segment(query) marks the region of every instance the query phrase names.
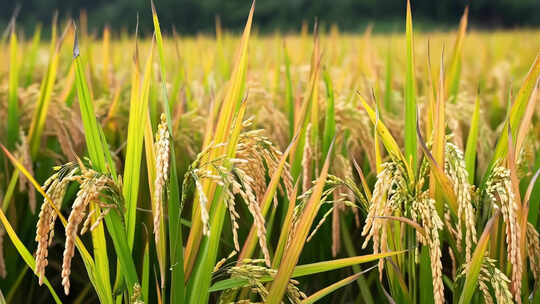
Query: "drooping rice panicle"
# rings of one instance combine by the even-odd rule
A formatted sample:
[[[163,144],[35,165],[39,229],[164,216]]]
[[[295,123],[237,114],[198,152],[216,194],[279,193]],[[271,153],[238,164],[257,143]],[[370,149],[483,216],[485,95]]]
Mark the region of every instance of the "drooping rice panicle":
[[[454,191],[458,198],[458,206],[457,217],[458,219],[456,232],[458,248],[460,248],[463,235],[465,234],[465,260],[468,264],[471,258],[471,253],[474,245],[477,241],[476,228],[475,211],[472,204],[471,193],[472,189],[468,181],[468,174],[463,157],[463,154],[458,147],[451,143],[447,143],[446,147],[445,170],[452,181]],[[465,231],[465,233],[463,233],[463,227]]]
[[[510,281],[506,276],[496,265],[496,261],[488,257],[483,257],[478,279],[479,289],[486,304],[487,303],[504,303],[509,304],[514,302],[512,294],[510,291]],[[470,264],[465,264],[458,277],[463,277],[466,273]],[[490,291],[493,290],[493,293]]]
[[[52,206],[45,200],[44,201],[41,206],[37,224],[36,225],[36,235],[35,240],[38,244],[36,251],[36,275],[38,275],[40,285],[43,284],[43,278],[45,273],[45,269],[48,264],[48,248],[51,244],[54,236],[54,226],[56,221],[57,215]],[[80,169],[72,163],[68,163],[55,169],[58,171],[55,173],[45,181],[43,188],[46,189],[46,193],[59,209],[63,199],[68,185],[75,175]]]
[[[538,232],[534,226],[529,222],[527,223],[526,240],[526,245],[527,255],[530,265],[534,280],[537,281],[540,276],[540,236]]]
[[[518,218],[518,208],[514,195],[511,183],[509,170],[500,166],[494,168],[492,173],[487,183],[486,192],[490,199],[500,208],[506,227],[506,239],[508,260],[512,267],[511,284],[511,290],[516,301],[520,302],[521,295],[520,295],[522,279],[522,262],[520,244],[521,227]]]
[[[407,186],[403,174],[402,168],[397,164],[393,162],[382,164],[382,171],[378,174],[376,184],[375,184],[371,203],[361,235],[365,237],[362,248],[365,248],[371,239],[373,242],[373,253],[380,253],[388,252],[388,245],[386,241],[388,230],[388,225],[387,220],[383,217],[392,216],[395,209],[400,209],[401,205],[407,201]],[[379,270],[380,276],[382,279],[382,272],[384,265],[382,258],[379,262]]]
[[[425,230],[426,234],[421,240],[429,247],[433,285],[434,301],[438,304],[444,303],[444,287],[443,282],[441,245],[440,241],[439,232],[443,227],[444,225],[435,208],[434,200],[427,198],[420,201],[414,201],[412,205],[413,219],[419,220]]]
[[[114,196],[108,196],[103,191],[119,192],[118,188],[113,180],[108,176],[97,172],[91,169],[81,168],[81,175],[73,178],[80,183],[79,189],[71,210],[66,227],[66,241],[63,255],[62,272],[62,284],[66,295],[68,295],[70,290],[70,284],[71,264],[75,248],[75,241],[77,237],[79,226],[87,216],[87,209],[91,203],[95,203],[96,207],[108,208],[114,205],[100,203],[105,198]],[[118,197],[118,193],[112,193]]]

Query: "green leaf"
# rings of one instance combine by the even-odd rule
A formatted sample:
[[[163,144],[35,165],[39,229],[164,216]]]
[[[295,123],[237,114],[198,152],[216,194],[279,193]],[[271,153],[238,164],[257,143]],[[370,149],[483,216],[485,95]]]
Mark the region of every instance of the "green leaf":
[[[465,159],[466,169],[468,173],[469,183],[473,184],[475,179],[476,157],[479,129],[479,113],[480,109],[479,96],[477,95],[475,102],[475,107],[472,118],[466,146],[465,155]]]
[[[330,158],[332,152],[333,142],[328,153],[323,167],[315,185],[312,193],[302,213],[299,218],[289,246],[284,252],[283,259],[270,289],[267,304],[276,304],[281,303],[282,298],[286,290],[289,280],[293,274],[294,268],[297,263],[314,219],[318,212],[321,204],[321,197],[328,173]]]
[[[117,177],[108,145],[106,141],[102,130],[96,119],[93,104],[87,83],[79,51],[78,38],[76,33],[74,43],[73,54],[76,67],[76,82],[77,92],[85,134],[86,143],[92,165],[97,171],[104,173],[109,173],[115,181]],[[135,265],[131,255],[123,219],[118,212],[109,212],[105,217],[105,222],[113,243],[118,259],[120,268],[130,296],[133,294],[133,287],[138,281]],[[94,244],[94,253],[96,261],[98,281],[112,298],[112,294],[110,283],[109,267],[106,242],[103,225],[99,224],[92,232],[92,240]]]
[[[144,133],[144,126],[141,122],[145,121],[148,107],[148,94],[152,75],[151,72],[153,53],[153,42],[152,44],[145,69],[141,89],[135,92],[136,88],[132,88],[132,95],[130,100],[130,104],[125,163],[123,182],[123,191],[126,207],[125,222],[126,220],[128,243],[132,250],[135,233],[136,212],[139,189],[142,153],[142,148]],[[137,69],[135,65],[133,69]],[[134,73],[139,73],[135,70]]]
[[[180,217],[180,193],[177,170],[175,149],[174,144],[170,144],[170,166],[169,179],[168,196],[169,236],[169,248],[171,268],[170,303],[182,303],[185,297],[184,274],[184,256],[182,251],[183,247],[182,233]],[[172,119],[167,91],[166,68],[163,43],[157,12],[153,2],[151,0],[152,10],[152,16],[159,57],[159,63],[161,75],[161,79],[162,107],[165,113],[169,134],[174,135],[173,130]]]
[[[285,65],[285,97],[287,108],[289,123],[289,135],[291,139],[294,135],[295,131],[295,103],[294,99],[292,82],[290,68],[290,60],[286,46],[284,42],[283,49]]]
[[[512,105],[509,115],[509,119],[505,124],[500,137],[497,143],[496,149],[485,176],[487,177],[490,173],[494,165],[500,160],[504,159],[508,152],[508,124],[515,126],[519,126],[526,109],[529,102],[536,102],[536,100],[529,100],[540,78],[540,54],[538,54],[529,72]],[[512,131],[512,136],[516,136],[519,128],[514,128]]]
[[[461,19],[457,37],[455,43],[452,57],[449,68],[445,86],[447,91],[447,96],[451,101],[455,103],[457,95],[459,91],[460,77],[461,73],[462,59],[462,51],[467,28],[468,18],[468,5],[465,10]]]
[[[142,280],[141,290],[143,298],[144,303],[149,303],[148,301],[149,291],[150,269],[149,245],[147,241],[144,249],[143,260],[142,271],[141,282]]]
[[[17,93],[18,87],[18,75],[19,71],[18,52],[18,47],[17,36],[15,30],[15,25],[13,22],[11,29],[9,48],[9,64],[8,97],[7,130],[6,128],[7,136],[7,144],[10,149],[14,149],[17,140],[19,135],[19,110]]]
[[[391,43],[389,43],[387,52],[386,65],[385,89],[384,102],[384,107],[387,112],[391,111],[392,99],[392,75],[393,77],[392,70],[392,60]]]
[[[338,289],[347,285],[359,279],[362,275],[375,268],[377,266],[373,266],[363,271],[350,276],[333,284],[318,291],[308,297],[302,301],[302,304],[309,304],[314,303],[333,292]]]
[[[323,75],[324,82],[326,87],[327,95],[327,100],[324,129],[323,138],[322,156],[327,154],[332,141],[335,135],[336,129],[335,115],[334,104],[334,92],[331,79],[329,74],[327,70],[324,70]]]
[[[46,74],[41,83],[37,105],[32,118],[28,135],[30,144],[31,154],[32,157],[36,157],[40,146],[41,137],[47,116],[52,94],[56,80],[59,60],[61,48],[65,37],[68,31],[71,27],[71,25],[67,25],[62,35],[55,45],[51,43],[51,52]]]
[[[407,0],[406,31],[406,68],[405,91],[405,140],[405,153],[406,163],[409,164],[414,169],[416,168],[417,158],[417,144],[416,131],[415,131],[417,110],[416,103],[416,85],[414,59],[413,30],[410,1]]]
[[[40,43],[42,26],[38,24],[35,29],[31,44],[27,62],[26,71],[26,80],[25,85],[28,86],[32,83],[32,79],[35,72],[35,67],[37,56],[38,48]]]

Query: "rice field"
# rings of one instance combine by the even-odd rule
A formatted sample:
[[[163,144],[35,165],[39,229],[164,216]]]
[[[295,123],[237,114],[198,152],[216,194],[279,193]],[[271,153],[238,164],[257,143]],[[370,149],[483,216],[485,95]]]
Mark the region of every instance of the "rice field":
[[[13,19],[0,40],[0,201],[0,303],[503,303],[539,303],[540,253],[539,218],[540,198],[540,109],[537,89],[540,76],[540,30],[523,30],[486,32],[469,29],[467,9],[448,32],[415,32],[410,6],[404,9],[404,32],[373,34],[370,27],[362,34],[341,33],[337,27],[319,28],[313,22],[304,24],[298,34],[258,34],[255,4],[247,14],[244,32],[235,34],[216,24],[215,35],[182,36],[159,22],[159,6],[152,5],[143,16],[152,17],[155,35],[142,37],[135,28],[126,33],[88,28],[86,15],[37,27],[32,35],[23,35]]]

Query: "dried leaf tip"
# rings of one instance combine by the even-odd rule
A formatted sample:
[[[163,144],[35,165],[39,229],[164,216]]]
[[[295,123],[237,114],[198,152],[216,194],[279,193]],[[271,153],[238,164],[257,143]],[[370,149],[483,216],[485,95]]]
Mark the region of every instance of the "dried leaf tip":
[[[152,14],[155,15],[157,14],[154,2],[153,0],[150,1],[151,3]]]
[[[77,27],[75,22],[73,22],[74,26],[74,33],[75,37],[74,38],[73,55],[73,59],[76,59],[80,54],[78,38],[78,34]]]

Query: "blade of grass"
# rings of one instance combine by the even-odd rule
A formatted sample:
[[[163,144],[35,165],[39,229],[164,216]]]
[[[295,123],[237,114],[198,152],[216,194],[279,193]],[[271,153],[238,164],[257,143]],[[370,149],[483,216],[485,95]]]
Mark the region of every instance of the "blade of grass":
[[[142,281],[141,290],[142,296],[144,303],[150,303],[148,302],[149,292],[149,285],[150,275],[149,270],[150,266],[149,249],[149,242],[147,241],[144,248],[143,261],[142,270],[141,283]]]
[[[362,96],[358,94],[358,96],[364,109],[365,109],[367,114],[381,138],[382,142],[389,154],[390,154],[397,159],[402,161],[406,165],[409,176],[413,177],[414,175],[412,170],[401,151],[397,143],[384,123],[378,119],[375,111],[371,108],[367,102]]]
[[[247,53],[255,2],[253,2],[246,24],[237,53],[236,62],[228,84],[221,103],[221,107],[215,127],[215,132],[211,138],[209,133],[205,139],[205,145],[210,142],[219,143],[228,143],[228,147],[224,148],[213,149],[205,161],[211,161],[217,157],[227,153],[227,150],[236,148],[231,145],[230,138],[231,127],[234,118],[239,119],[243,119],[238,115],[242,102],[242,97],[244,93],[247,68]],[[186,278],[189,278],[195,264],[198,254],[202,236],[202,223],[199,216],[200,212],[199,207],[195,207],[193,211],[194,218],[192,227],[186,244],[185,255],[185,267]],[[217,187],[215,183],[206,182],[202,185],[207,198],[211,205],[216,201],[214,196]],[[209,122],[207,126],[211,127],[214,125]],[[216,104],[216,111],[218,107]]]
[[[473,184],[475,179],[476,159],[476,154],[478,142],[479,126],[479,116],[480,109],[479,94],[477,94],[475,101],[475,107],[472,118],[468,136],[467,141],[465,153],[465,160],[466,168],[468,173],[469,183]]]
[[[314,293],[302,301],[302,304],[309,304],[314,303],[338,289],[348,285],[353,282],[357,280],[364,274],[368,272],[377,267],[378,266],[373,266],[363,271],[356,273],[327,287],[324,288]]]
[[[226,206],[223,201],[223,189],[220,185],[217,189],[212,206],[212,210],[210,213],[210,235],[203,238],[198,258],[188,285],[188,302],[193,303],[198,301],[204,303],[208,301],[209,294],[208,290],[210,286],[213,268],[216,262],[219,246],[226,210]],[[233,128],[228,149],[227,157],[234,157],[242,125],[242,120],[246,110],[246,103],[244,102],[238,112],[234,128]],[[230,169],[230,165],[227,166],[226,169]]]
[[[101,128],[96,119],[92,101],[87,84],[83,66],[80,56],[77,33],[76,32],[75,37],[73,52],[74,61],[76,66],[76,82],[77,92],[84,129],[87,148],[93,167],[98,171],[104,173],[110,173],[113,179],[117,180],[116,170]],[[130,249],[123,220],[118,212],[109,212],[105,217],[105,222],[113,243],[116,252],[123,277],[127,285],[127,289],[130,296],[133,294],[133,288],[138,281],[134,263],[130,253]],[[103,225],[99,224],[92,232],[92,240],[94,243],[94,253],[100,281],[108,291],[111,289],[106,242]]]
[[[313,75],[313,82],[314,86],[311,95],[311,134],[309,134],[309,142],[314,153],[318,155],[320,147],[320,141],[319,118],[320,114],[319,95],[319,78],[320,74],[319,65],[317,62],[321,60],[319,41],[318,28],[318,24],[317,19],[315,21],[313,34],[314,44],[311,67],[316,70],[310,70]],[[319,169],[318,158],[314,158],[313,160],[315,171],[316,175]]]
[[[494,155],[486,172],[485,179],[489,175],[491,170],[497,162],[505,157],[508,151],[508,137],[507,133],[508,123],[514,126],[519,126],[527,107],[528,103],[531,102],[535,103],[537,100],[530,100],[530,97],[540,77],[540,54],[538,54],[528,73],[526,78],[515,99],[509,114],[510,119],[505,125],[497,144]],[[517,128],[512,131],[512,135],[515,136],[518,130]]]
[[[437,163],[441,165],[445,163],[446,133],[446,100],[444,94],[444,48],[443,48],[440,62],[439,83],[436,99],[435,108],[433,108],[433,126],[434,130],[432,151],[434,159]],[[433,171],[439,170],[435,166],[431,166],[430,179],[430,196],[435,199],[435,205],[440,217],[443,215],[443,201],[441,191],[443,191],[437,180],[437,173]],[[421,289],[422,291],[426,289]]]
[[[102,74],[102,78],[100,83],[104,86],[104,92],[109,92],[110,88],[109,65],[110,67],[110,28],[106,25],[103,30],[102,47],[102,53],[103,51],[102,60],[102,70],[103,68]]]
[[[42,81],[39,94],[36,110],[34,111],[28,135],[30,144],[31,154],[32,158],[36,156],[40,147],[41,137],[47,116],[50,103],[51,102],[53,89],[56,81],[58,66],[61,49],[65,37],[71,26],[71,22],[65,29],[62,35],[54,47],[51,47],[50,59],[45,77]]]
[[[26,70],[25,85],[28,86],[32,83],[32,79],[35,72],[35,67],[37,56],[39,44],[40,44],[42,27],[41,24],[37,24],[35,29],[30,48],[27,63]]]
[[[170,165],[168,194],[167,196],[168,200],[169,232],[169,256],[171,268],[170,303],[182,303],[185,298],[184,273],[184,256],[182,251],[183,247],[182,230],[180,218],[181,214],[180,205],[180,193],[176,163],[176,156],[173,143],[170,147]],[[166,67],[162,35],[156,9],[153,1],[151,1],[152,12],[152,16],[159,57],[159,62],[161,77],[161,88],[163,108],[166,117],[169,134],[173,135],[173,125],[166,85]]]
[[[446,78],[446,95],[451,102],[455,103],[457,95],[459,91],[460,77],[461,73],[463,46],[466,33],[468,20],[468,6],[466,6],[465,10],[461,19],[458,32],[454,46],[453,54],[450,63],[447,77]]]
[[[95,114],[86,83],[82,65],[79,54],[78,41],[76,32],[73,53],[76,66],[76,80],[77,92],[81,114],[85,131],[85,136],[88,152],[93,165],[99,172],[106,172],[105,157],[103,149],[104,145],[101,141]],[[94,255],[97,271],[96,275],[99,277],[99,281],[112,299],[112,291],[110,282],[109,263],[104,229],[101,223],[92,232],[92,241],[94,249]],[[99,217],[100,211],[95,207],[92,208],[96,208],[94,213]],[[98,218],[94,217],[91,224]]]
[[[297,113],[295,119],[295,132],[299,134],[299,141],[291,148],[291,175],[294,181],[300,176],[300,172],[302,172],[302,164],[304,153],[304,147],[308,138],[307,129],[312,116],[307,113],[314,113],[312,109],[311,109],[317,95],[315,92],[318,88],[317,85],[318,75],[320,71],[319,65],[320,67],[321,56],[317,57],[313,56],[309,84],[304,93],[300,109],[296,111]],[[314,51],[318,50],[314,47]]]
[[[405,153],[406,163],[410,165],[415,171],[417,160],[417,147],[415,127],[417,118],[416,117],[416,85],[414,59],[413,30],[410,1],[407,0],[406,31],[406,69],[405,92],[405,141]]]
[[[15,24],[13,23],[11,27],[11,30],[9,46],[9,64],[8,97],[8,113],[6,135],[8,148],[13,149],[18,138],[19,134],[19,109],[17,92],[18,86],[19,63],[18,48],[17,35],[15,31]]]
[[[336,129],[335,115],[334,104],[334,92],[331,79],[329,74],[327,70],[323,70],[323,77],[326,88],[327,96],[327,101],[325,119],[324,127],[323,140],[322,155],[327,155],[331,142],[335,135]]]
[[[126,210],[125,217],[129,247],[132,249],[135,235],[136,211],[138,198],[140,177],[140,168],[142,156],[142,148],[144,133],[144,124],[140,123],[146,119],[145,115],[148,108],[148,95],[150,86],[153,54],[153,42],[152,42],[144,72],[143,79],[140,89],[132,88],[132,95],[130,100],[130,104],[125,162],[125,168],[123,178],[123,193],[125,200]],[[139,78],[136,64],[133,64],[134,83]]]
[[[285,66],[285,98],[287,107],[287,111],[289,123],[289,135],[291,139],[295,133],[295,105],[294,98],[292,81],[290,69],[290,65],[291,65],[289,56],[285,42],[283,44],[283,50]]]
[[[330,157],[332,150],[333,144],[332,144],[327,155],[323,168],[310,197],[300,218],[289,247],[285,250],[282,261],[268,295],[268,304],[280,304],[290,278],[297,263],[311,226],[320,207],[320,203],[321,196],[326,180],[328,172]]]
[[[441,190],[444,198],[448,204],[453,214],[457,214],[458,207],[457,198],[452,186],[452,184],[449,178],[445,173],[441,166],[435,159],[427,147],[421,133],[419,124],[417,122],[417,133],[422,151],[423,151],[431,165],[432,171],[438,183],[441,187]]]
[[[289,195],[287,205],[287,211],[283,220],[279,237],[278,244],[275,251],[272,263],[272,268],[275,269],[280,265],[282,256],[286,246],[292,224],[295,206],[296,206],[296,199],[300,182],[300,180],[298,179],[293,189]]]
[[[531,95],[528,103],[522,120],[520,125],[516,140],[515,149],[516,153],[521,153],[524,142],[527,135],[530,129],[534,112],[537,96],[538,90],[538,85],[540,80],[540,76],[531,94]]]
[[[393,82],[392,75],[393,77],[392,68],[392,57],[391,42],[391,38],[390,41],[388,45],[386,60],[386,69],[385,86],[384,105],[384,109],[388,112],[392,111],[391,110],[392,100],[392,80]]]

